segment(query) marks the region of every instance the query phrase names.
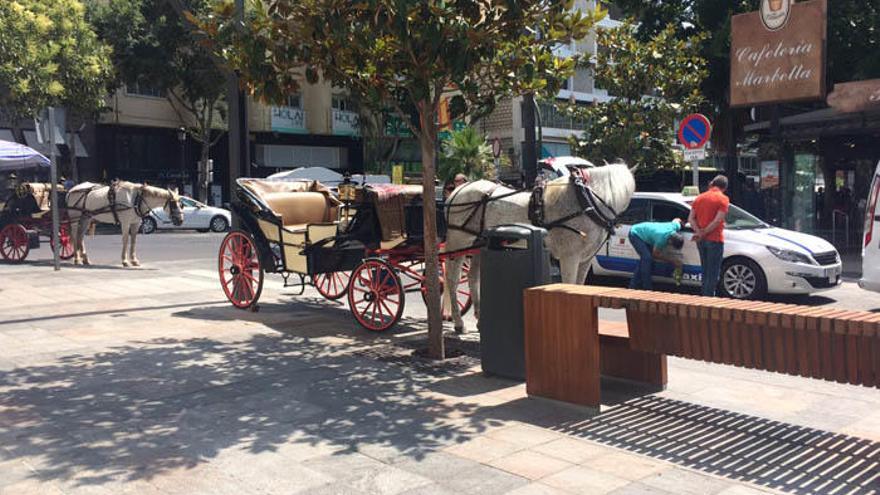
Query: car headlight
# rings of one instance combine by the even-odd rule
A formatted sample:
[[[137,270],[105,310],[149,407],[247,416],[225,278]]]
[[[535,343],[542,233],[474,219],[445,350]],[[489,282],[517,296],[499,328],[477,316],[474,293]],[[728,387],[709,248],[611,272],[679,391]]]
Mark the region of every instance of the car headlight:
[[[775,256],[781,260],[789,262],[807,264],[812,265],[813,263],[809,256],[796,251],[782,249],[770,246],[766,246],[769,251]]]

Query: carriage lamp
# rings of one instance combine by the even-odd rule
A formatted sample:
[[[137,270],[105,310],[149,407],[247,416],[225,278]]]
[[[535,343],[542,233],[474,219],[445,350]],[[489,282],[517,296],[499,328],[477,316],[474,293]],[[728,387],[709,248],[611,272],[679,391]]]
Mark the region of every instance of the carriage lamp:
[[[177,132],[177,137],[180,142],[184,142],[186,139],[186,131],[184,127],[180,127]]]

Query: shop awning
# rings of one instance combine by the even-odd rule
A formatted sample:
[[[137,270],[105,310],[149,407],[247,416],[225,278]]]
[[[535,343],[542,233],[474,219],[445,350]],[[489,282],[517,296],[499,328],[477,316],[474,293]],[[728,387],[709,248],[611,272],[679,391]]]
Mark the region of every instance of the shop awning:
[[[89,156],[86,148],[79,135],[80,134],[68,134],[68,145],[72,151],[72,147],[70,143],[75,143],[76,147],[76,158],[88,158]]]
[[[50,160],[35,150],[31,148],[18,143],[0,140],[0,171],[9,171],[40,167],[50,167]]]
[[[50,147],[49,143],[40,143],[37,138],[37,133],[33,130],[24,130],[23,133],[26,144],[35,150],[47,156],[51,154]],[[57,150],[57,144],[56,147],[56,153],[61,154]]]
[[[822,109],[779,118],[779,127],[787,130],[792,128],[811,129],[816,131],[825,130],[833,132],[850,132],[856,130],[864,130],[871,129],[880,131],[880,111],[849,113],[845,113],[833,108]],[[743,126],[746,133],[754,133],[772,130],[772,121],[767,120]]]

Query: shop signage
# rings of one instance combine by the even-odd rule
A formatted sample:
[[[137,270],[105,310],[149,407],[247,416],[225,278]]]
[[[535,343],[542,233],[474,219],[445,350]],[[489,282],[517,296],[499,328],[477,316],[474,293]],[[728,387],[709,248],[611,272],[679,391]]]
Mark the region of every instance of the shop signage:
[[[339,135],[356,136],[359,132],[359,117],[357,113],[348,111],[333,109],[332,112],[332,125],[334,134]]]
[[[792,0],[762,0],[760,11],[737,15],[732,18],[731,71],[731,106],[737,107],[793,101],[823,99],[825,90],[825,73],[827,0],[814,0],[796,3]]]
[[[306,122],[306,116],[305,111],[299,108],[287,106],[273,106],[271,109],[271,129],[273,132],[292,133],[307,133]]]
[[[761,189],[765,189],[777,187],[779,184],[779,161],[772,160],[774,161],[762,161],[761,164],[761,184],[760,182]]]
[[[827,102],[829,106],[846,113],[853,112],[859,112],[871,109],[876,109],[880,110],[880,79],[860,81],[836,84],[832,93],[828,95]]]
[[[392,184],[404,184],[404,164],[393,164],[392,167]]]

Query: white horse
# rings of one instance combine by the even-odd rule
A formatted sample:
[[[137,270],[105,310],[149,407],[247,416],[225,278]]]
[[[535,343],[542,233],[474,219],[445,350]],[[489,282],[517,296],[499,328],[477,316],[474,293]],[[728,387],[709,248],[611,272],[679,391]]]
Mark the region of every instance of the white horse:
[[[607,238],[606,228],[585,213],[578,196],[577,187],[568,176],[546,183],[543,196],[545,226],[564,219],[560,225],[549,228],[546,244],[552,256],[559,261],[563,283],[584,283],[591,260]],[[503,224],[520,223],[531,223],[528,214],[531,192],[518,192],[489,181],[481,180],[460,186],[447,200],[448,222],[445,251],[450,252],[466,249],[474,245],[477,239],[476,232]],[[584,174],[584,181],[599,199],[598,204],[605,216],[615,217],[626,210],[635,191],[635,181],[631,170],[623,163],[587,169]],[[464,257],[449,257],[447,261],[445,285],[444,310],[451,309],[455,328],[459,333],[464,330],[459,305],[447,303],[456,292]],[[479,318],[480,300],[480,256],[474,256],[470,261],[468,277],[475,317]]]
[[[183,224],[183,214],[177,193],[171,190],[127,182],[118,182],[111,186],[86,182],[71,188],[66,197],[66,202],[71,223],[71,234],[74,247],[74,264],[90,265],[83,241],[92,221],[110,224],[118,223],[121,227],[123,244],[122,251],[122,263],[124,267],[141,265],[135,253],[136,239],[143,217],[147,216],[154,208],[162,207],[175,225]]]

